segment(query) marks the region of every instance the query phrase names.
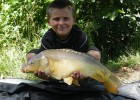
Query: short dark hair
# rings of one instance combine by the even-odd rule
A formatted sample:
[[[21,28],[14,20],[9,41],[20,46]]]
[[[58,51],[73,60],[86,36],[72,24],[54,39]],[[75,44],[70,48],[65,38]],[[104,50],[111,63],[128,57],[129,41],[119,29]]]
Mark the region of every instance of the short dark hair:
[[[76,16],[75,11],[75,9],[71,1],[67,0],[55,0],[51,2],[47,8],[46,15],[47,13],[47,17],[50,17],[51,9],[52,8],[56,8],[61,9],[67,7],[71,7],[73,16],[74,18]]]

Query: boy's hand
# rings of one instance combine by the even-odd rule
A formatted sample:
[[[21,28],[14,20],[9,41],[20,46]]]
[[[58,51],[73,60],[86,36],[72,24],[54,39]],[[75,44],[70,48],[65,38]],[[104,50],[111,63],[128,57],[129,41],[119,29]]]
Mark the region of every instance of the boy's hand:
[[[78,81],[81,80],[85,79],[84,78],[84,75],[82,74],[78,71],[74,72],[71,76]]]
[[[50,79],[50,75],[46,75],[44,71],[38,71],[34,72],[35,75],[36,76],[42,79],[49,80]]]

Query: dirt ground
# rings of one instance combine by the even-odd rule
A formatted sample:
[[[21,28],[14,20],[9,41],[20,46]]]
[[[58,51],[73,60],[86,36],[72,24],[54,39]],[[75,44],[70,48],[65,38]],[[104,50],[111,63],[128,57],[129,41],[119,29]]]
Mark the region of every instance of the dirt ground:
[[[122,83],[129,83],[133,82],[138,81],[140,80],[140,65],[136,65],[138,66],[134,66],[134,68],[123,67],[116,72],[113,73],[120,79]]]

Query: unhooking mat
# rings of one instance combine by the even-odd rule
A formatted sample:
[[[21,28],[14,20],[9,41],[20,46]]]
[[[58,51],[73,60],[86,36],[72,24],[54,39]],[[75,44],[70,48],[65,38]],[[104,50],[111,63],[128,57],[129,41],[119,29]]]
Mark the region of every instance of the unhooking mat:
[[[52,81],[54,82],[48,81],[35,82],[29,81],[30,82],[24,80],[16,84],[12,83],[12,79],[11,82],[4,82],[0,81],[0,100],[140,100],[140,88],[139,86],[140,82],[136,82],[131,84],[129,84],[122,86],[119,90],[119,94],[113,94],[106,92],[103,85],[86,86],[78,87],[73,85],[69,86],[64,83],[61,83],[57,81]]]

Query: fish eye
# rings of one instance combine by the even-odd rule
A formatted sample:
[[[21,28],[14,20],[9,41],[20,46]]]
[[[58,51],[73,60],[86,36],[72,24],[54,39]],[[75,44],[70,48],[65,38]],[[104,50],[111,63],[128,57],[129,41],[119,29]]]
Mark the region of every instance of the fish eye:
[[[34,64],[34,62],[30,62],[30,64]]]

